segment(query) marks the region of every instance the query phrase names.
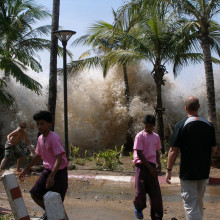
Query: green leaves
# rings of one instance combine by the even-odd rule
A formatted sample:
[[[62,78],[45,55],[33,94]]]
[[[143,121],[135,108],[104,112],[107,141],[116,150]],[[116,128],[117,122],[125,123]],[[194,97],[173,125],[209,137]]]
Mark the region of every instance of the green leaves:
[[[96,166],[100,166],[104,169],[110,170],[114,170],[116,168],[117,164],[120,164],[120,157],[122,156],[124,149],[124,145],[123,147],[122,145],[120,150],[117,149],[117,146],[115,146],[115,150],[108,149],[103,151],[98,152],[93,154],[95,162],[96,161]]]
[[[34,0],[0,0],[0,69],[4,72],[6,77],[9,81],[11,77],[15,78],[17,82],[38,94],[42,94],[41,93],[42,86],[26,74],[28,68],[36,72],[42,71],[42,67],[39,61],[36,59],[37,55],[36,53],[45,49],[50,50],[50,41],[39,37],[48,35],[51,31],[51,27],[47,25],[33,29],[32,27],[37,21],[45,18],[49,16],[49,13],[41,6],[35,5]],[[9,102],[9,100],[3,91],[4,85],[1,89],[1,94],[0,101],[4,102],[7,98]],[[7,80],[5,83],[7,84]]]

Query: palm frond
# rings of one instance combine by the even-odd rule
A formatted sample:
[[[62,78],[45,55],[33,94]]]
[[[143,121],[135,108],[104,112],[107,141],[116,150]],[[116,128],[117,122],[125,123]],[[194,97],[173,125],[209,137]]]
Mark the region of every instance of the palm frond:
[[[183,54],[179,54],[176,56],[175,56],[173,64],[173,72],[175,77],[179,74],[182,68],[190,64],[191,62],[191,64],[195,64],[199,63],[203,61],[203,54],[199,53],[185,53]]]
[[[12,76],[16,79],[17,83],[18,82],[25,87],[33,91],[37,94],[39,95],[41,94],[41,90],[42,88],[41,84],[31,78],[23,72],[22,68],[25,69],[25,68],[22,64],[15,62],[8,62],[7,65],[7,70],[10,74]]]
[[[94,57],[88,58],[80,60],[70,62],[67,66],[67,70],[68,74],[73,75],[78,73],[86,69],[89,69],[94,67],[95,68],[100,67],[101,65],[101,57],[96,56]],[[61,69],[59,69],[58,72],[60,74],[64,71]]]
[[[1,104],[9,106],[13,104],[13,98],[10,94],[3,90],[5,89],[1,88],[0,89],[0,102]]]

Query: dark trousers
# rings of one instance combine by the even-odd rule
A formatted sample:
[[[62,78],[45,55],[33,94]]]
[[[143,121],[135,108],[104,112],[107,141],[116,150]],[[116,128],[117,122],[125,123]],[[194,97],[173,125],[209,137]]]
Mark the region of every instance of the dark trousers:
[[[153,220],[157,220],[162,219],[163,215],[163,208],[161,192],[157,176],[155,177],[152,176],[147,168],[142,164],[136,164],[135,167],[135,194],[134,205],[139,212],[141,212],[144,208],[148,207],[146,205],[146,194],[148,194],[150,199],[151,213],[151,219]],[[155,168],[157,167],[155,166],[157,165],[149,163]]]
[[[67,191],[68,185],[68,176],[67,167],[65,168],[57,171],[57,172],[54,178],[54,184],[51,188],[47,189],[46,188],[46,182],[51,172],[52,171],[48,170],[45,169],[40,176],[33,187],[30,191],[30,193],[40,200],[43,200],[43,196],[49,191],[51,191],[59,193],[61,196],[63,202]]]

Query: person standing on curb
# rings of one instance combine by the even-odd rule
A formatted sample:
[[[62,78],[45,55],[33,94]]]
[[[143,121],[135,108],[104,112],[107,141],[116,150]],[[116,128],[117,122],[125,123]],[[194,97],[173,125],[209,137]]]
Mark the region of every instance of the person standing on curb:
[[[206,186],[209,176],[210,172],[211,160],[211,155],[216,153],[217,149],[216,143],[215,132],[214,127],[210,123],[199,116],[198,113],[200,106],[198,98],[191,96],[185,100],[185,110],[188,117],[178,122],[175,126],[171,141],[171,146],[168,155],[167,169],[166,176],[166,181],[169,185],[172,175],[171,171],[179,152],[181,153],[180,170],[181,191],[181,195],[183,199],[184,207],[187,220],[203,220],[203,199]]]
[[[134,159],[133,161],[135,165],[135,192],[134,207],[135,215],[137,219],[143,219],[143,214],[142,212],[145,207],[146,209],[146,194],[148,194],[150,198],[151,212],[151,220],[161,220],[163,216],[163,208],[161,192],[160,188],[157,174],[161,172],[161,166],[159,150],[161,149],[161,144],[159,135],[153,132],[155,124],[155,117],[152,115],[147,115],[144,119],[144,130],[138,133],[135,138],[134,145]],[[158,165],[156,168],[156,164]]]

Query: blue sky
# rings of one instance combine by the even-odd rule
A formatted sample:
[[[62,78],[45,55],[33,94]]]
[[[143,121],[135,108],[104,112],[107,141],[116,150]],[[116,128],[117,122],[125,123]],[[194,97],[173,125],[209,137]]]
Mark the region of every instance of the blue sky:
[[[123,4],[124,0],[60,0],[60,26],[64,29],[72,30],[77,32],[68,42],[67,49],[71,51],[75,60],[87,49],[84,47],[72,47],[71,44],[75,39],[85,34],[89,26],[96,21],[103,20],[111,23],[113,20],[112,12],[112,8],[116,10]],[[45,85],[48,83],[49,66],[49,52],[45,52],[39,53],[39,55],[41,60],[41,64],[43,68],[43,72],[39,74],[32,73],[36,79],[40,81],[41,83]],[[35,2],[45,7],[52,13],[52,8],[53,0],[39,0]],[[51,17],[38,23],[37,22],[37,26],[45,25],[47,24],[51,24]],[[63,67],[62,58],[58,58],[58,67]],[[60,46],[62,44],[59,42]]]
[[[60,0],[60,25],[62,29],[66,29],[73,30],[77,32],[68,42],[67,49],[73,53],[74,59],[76,59],[87,49],[84,47],[71,47],[71,43],[77,38],[85,34],[89,26],[96,21],[103,20],[111,23],[113,20],[112,12],[112,8],[116,10],[123,4],[124,0]],[[197,65],[191,65],[183,69],[180,74],[175,81],[177,83],[184,87],[186,85],[189,87],[193,87],[193,83],[199,78],[204,76],[204,67],[202,63]],[[44,52],[39,54],[41,59],[41,63],[43,67],[43,73],[38,74],[37,78],[41,83],[46,84],[48,83],[49,65],[49,52]],[[36,3],[45,6],[51,13],[53,0],[38,0]],[[46,24],[51,24],[51,18],[38,23],[38,26]],[[62,58],[58,58],[58,67],[62,67]],[[220,70],[219,66],[214,66],[215,72]],[[168,67],[168,71],[172,72],[171,67]],[[216,17],[219,21],[220,16]],[[172,75],[170,74],[171,79],[173,79]]]

